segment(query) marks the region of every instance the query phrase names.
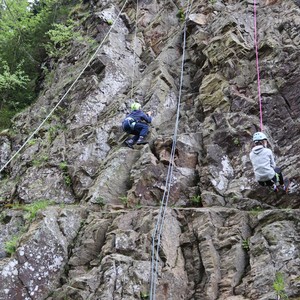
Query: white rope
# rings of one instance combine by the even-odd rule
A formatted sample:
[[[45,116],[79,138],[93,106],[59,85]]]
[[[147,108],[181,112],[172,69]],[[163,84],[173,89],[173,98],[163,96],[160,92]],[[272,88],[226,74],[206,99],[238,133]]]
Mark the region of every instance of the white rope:
[[[114,27],[128,1],[129,0],[126,0],[116,18],[111,26],[109,30],[96,50],[89,60],[86,65],[79,74],[75,80],[62,97],[46,117],[27,139],[23,144],[14,154],[1,168],[0,171],[0,174],[9,164],[22,150],[26,145],[41,128],[65,98],[78,81],[81,76],[93,60],[105,41],[110,33]]]
[[[151,258],[151,272],[150,295],[150,300],[156,300],[156,285],[158,273],[159,256],[159,252],[165,216],[169,199],[170,192],[172,183],[172,178],[174,166],[174,162],[177,138],[180,110],[181,99],[182,93],[183,77],[185,57],[186,45],[186,27],[187,17],[190,13],[192,7],[193,1],[189,1],[187,7],[185,20],[183,32],[183,50],[181,68],[180,84],[175,125],[173,137],[172,147],[166,180],[166,186],[161,203],[161,204],[155,229],[152,236],[152,245],[151,249],[152,253]],[[155,243],[157,239],[156,251],[155,248]]]

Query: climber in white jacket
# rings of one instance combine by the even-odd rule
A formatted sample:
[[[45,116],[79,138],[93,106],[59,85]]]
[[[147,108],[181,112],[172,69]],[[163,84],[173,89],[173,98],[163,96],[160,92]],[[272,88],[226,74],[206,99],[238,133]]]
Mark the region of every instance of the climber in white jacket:
[[[267,148],[267,142],[268,144],[267,138],[265,134],[261,132],[255,132],[253,138],[254,146],[250,153],[250,159],[254,170],[255,178],[261,186],[274,186],[275,190],[279,184],[284,188],[284,182],[282,174],[280,168],[276,167],[274,156],[271,150]]]

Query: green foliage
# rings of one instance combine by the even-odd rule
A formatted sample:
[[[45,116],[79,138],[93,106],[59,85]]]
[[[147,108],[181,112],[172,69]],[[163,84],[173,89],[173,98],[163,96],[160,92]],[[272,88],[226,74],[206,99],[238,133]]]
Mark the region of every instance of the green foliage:
[[[140,292],[140,295],[141,299],[149,299],[150,296],[148,292]]]
[[[246,250],[247,251],[251,250],[250,249],[249,243],[249,239],[246,239],[242,241],[242,248]]]
[[[202,202],[201,196],[199,195],[194,195],[193,197],[192,195],[191,201],[193,205],[200,206]]]
[[[72,184],[72,180],[69,174],[65,174],[64,176],[64,180],[67,186],[71,186]]]
[[[27,220],[31,221],[35,218],[38,211],[43,210],[54,202],[47,200],[42,200],[40,201],[34,202],[30,204],[20,207],[28,213],[24,216]]]
[[[66,204],[65,203],[61,203],[59,204],[60,208],[64,209],[66,206]]]
[[[36,88],[37,80],[42,72],[40,66],[47,56],[44,46],[49,42],[49,36],[45,34],[51,29],[52,24],[61,23],[66,19],[71,6],[75,4],[73,0],[40,0],[33,3],[29,4],[28,0],[5,0],[0,7],[0,75],[0,110],[8,110],[16,113],[33,102],[36,97]],[[5,127],[10,125],[6,117],[6,121],[1,121],[0,127]]]
[[[285,285],[284,281],[283,274],[279,272],[277,272],[275,276],[275,279],[273,283],[273,287],[277,295],[277,296],[281,297],[278,299],[288,299],[288,297],[285,291]]]
[[[5,242],[4,244],[4,248],[5,252],[11,255],[14,254],[17,248],[17,245],[20,237],[18,235],[14,235],[10,240]]]
[[[239,138],[237,137],[238,138],[234,138],[233,141],[234,145],[239,146],[241,145]]]
[[[70,41],[75,39],[78,34],[74,31],[74,28],[75,24],[73,21],[69,20],[66,24],[53,24],[53,29],[49,30],[47,33],[48,37],[49,35],[50,41],[45,46],[46,51],[49,56],[52,57],[57,58],[61,57],[66,54],[69,49],[70,43]]]
[[[30,80],[29,78],[22,69],[23,62],[17,65],[15,70],[12,71],[7,62],[0,59],[0,99],[1,97],[0,110],[4,104],[11,105],[9,106],[16,107],[19,103],[15,101],[14,96],[16,90],[21,90],[26,88],[27,84]]]
[[[54,70],[50,70],[44,65],[42,66],[41,67],[41,71],[43,74],[45,83],[50,86],[53,84],[55,78],[55,74]]]
[[[114,24],[113,23],[113,20],[107,20],[107,24],[110,25]]]
[[[48,161],[49,157],[45,155],[41,155],[41,156],[37,158],[32,161],[32,165],[37,167],[41,166],[46,162]]]
[[[104,198],[102,197],[98,197],[95,199],[95,203],[99,205],[101,207],[103,207],[105,204]]]
[[[59,132],[59,130],[63,129],[63,126],[59,124],[55,124],[57,125],[49,125],[49,127],[47,133],[47,138],[49,143],[52,143]]]
[[[24,216],[25,220],[32,221],[36,216],[37,212],[44,209],[53,203],[52,201],[46,200],[42,200],[26,205],[15,204],[11,207],[14,209],[20,209],[26,211],[26,213]],[[15,235],[9,240],[4,243],[4,248],[6,252],[7,253],[11,255],[16,251],[19,240],[22,233],[21,233],[17,235]],[[1,222],[5,219],[5,215],[1,213]],[[24,230],[21,230],[21,232],[24,232]]]
[[[176,15],[179,19],[182,23],[185,19],[185,14],[183,8],[180,8]]]
[[[68,172],[68,166],[67,162],[63,161],[59,164],[59,169],[63,171],[63,174],[64,180],[67,186],[71,186],[72,182],[72,180]]]
[[[261,207],[257,206],[253,208],[252,208],[250,212],[251,216],[252,215],[256,216],[261,212],[265,210]]]
[[[0,108],[0,130],[2,130],[10,127],[12,118],[14,116],[15,112],[16,111],[11,110],[6,107],[1,110]]]
[[[12,118],[15,114],[23,105],[24,101],[20,99],[22,95],[26,95],[26,89],[30,80],[29,76],[25,74],[25,73],[22,69],[24,63],[22,62],[19,63],[13,71],[7,62],[0,57],[0,129],[5,129],[10,127]]]
[[[128,205],[128,200],[127,196],[122,196],[118,197],[121,201],[124,206],[127,207]]]
[[[69,171],[68,170],[68,166],[67,162],[63,161],[61,163],[60,161],[59,168],[59,169],[65,172]]]
[[[31,146],[35,145],[37,141],[36,139],[32,139],[28,141],[28,145]]]

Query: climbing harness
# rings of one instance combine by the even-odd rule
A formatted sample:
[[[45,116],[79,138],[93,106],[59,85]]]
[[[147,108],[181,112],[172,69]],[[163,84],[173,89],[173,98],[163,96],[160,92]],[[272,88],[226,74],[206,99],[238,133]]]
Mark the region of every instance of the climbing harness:
[[[256,0],[254,0],[253,5],[254,3],[254,40],[256,59],[256,63],[257,79],[258,97],[259,104],[260,118],[260,130],[263,131],[263,123],[262,108],[261,89],[260,75],[259,62],[258,46],[257,27],[257,5]]]
[[[125,0],[125,1],[122,7],[113,23],[94,53],[89,60],[86,65],[82,70],[66,92],[45,118],[40,124],[32,133],[23,144],[1,168],[0,173],[6,168],[9,164],[23,149],[27,144],[41,128],[54,112],[66,97],[72,89],[76,84],[82,75],[89,66],[106,40],[116,23],[124,9],[128,1],[129,0]]]
[[[193,0],[189,0],[186,11],[186,16],[184,24],[183,33],[183,49],[181,69],[180,84],[175,125],[171,152],[167,175],[166,180],[166,187],[162,198],[157,220],[156,225],[154,231],[152,235],[151,256],[151,262],[150,285],[150,300],[156,300],[156,287],[158,272],[159,257],[159,253],[161,241],[161,237],[163,229],[166,212],[172,184],[172,179],[177,138],[180,110],[183,80],[183,75],[185,58],[186,42],[186,27],[187,17],[190,13],[193,4]]]
[[[122,125],[123,131],[128,132],[130,132],[132,129],[133,131],[136,124],[137,123],[135,119],[131,117],[127,117],[127,119],[126,117],[122,123]]]

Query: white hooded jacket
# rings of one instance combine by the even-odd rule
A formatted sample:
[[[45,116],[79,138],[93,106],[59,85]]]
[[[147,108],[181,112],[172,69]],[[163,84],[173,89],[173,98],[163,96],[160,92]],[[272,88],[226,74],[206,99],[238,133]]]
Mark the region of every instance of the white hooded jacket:
[[[274,169],[276,166],[273,154],[271,150],[267,148],[265,148],[261,145],[259,145],[254,147],[250,153],[250,159],[253,166],[256,181],[267,181],[272,179],[275,175],[275,173]]]

